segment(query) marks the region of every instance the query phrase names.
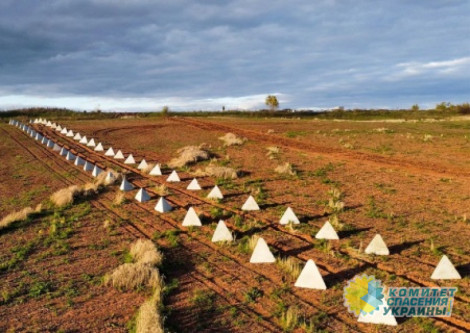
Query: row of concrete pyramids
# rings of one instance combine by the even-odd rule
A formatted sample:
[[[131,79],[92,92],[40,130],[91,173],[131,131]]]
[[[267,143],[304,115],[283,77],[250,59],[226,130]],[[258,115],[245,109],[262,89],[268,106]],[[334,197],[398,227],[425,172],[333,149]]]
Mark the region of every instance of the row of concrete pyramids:
[[[431,276],[432,279],[458,279],[462,278],[447,256],[444,255],[435,269]],[[386,255],[391,254],[386,244],[380,234],[376,234],[365,250],[365,254]],[[337,240],[340,238],[328,220],[314,237],[318,239]],[[288,207],[281,218],[279,223],[284,225],[289,223],[298,224],[301,223],[292,208]],[[84,171],[92,171],[92,175],[96,177],[102,170],[98,166],[94,166],[89,162],[77,157],[74,165],[79,165],[84,164]],[[250,211],[261,210],[254,197],[250,195],[243,205],[241,210]],[[162,196],[155,207],[156,210],[163,213],[171,210],[171,205]],[[44,144],[46,139],[24,124],[21,128],[37,140],[42,139]],[[145,190],[141,188],[135,197],[138,201],[143,202],[147,201],[151,198]],[[209,193],[208,198],[222,199],[223,195],[217,185]],[[38,119],[33,122],[49,125],[57,129],[61,129],[62,134],[71,132],[55,124],[51,124],[43,119]],[[188,190],[202,190],[196,178],[194,178],[187,187]],[[74,160],[75,156],[63,147],[60,149],[60,155],[65,156],[67,160]],[[124,177],[120,187],[124,191],[128,191],[134,188]],[[179,182],[180,178],[176,171],[173,171],[166,180],[170,182]],[[162,175],[159,163],[151,170],[157,175]],[[145,168],[148,166],[147,162],[143,159],[138,168]],[[60,146],[53,144],[53,150],[58,150]],[[107,178],[112,179],[112,173],[108,172]],[[17,125],[16,121],[11,119],[10,124]],[[48,147],[51,147],[52,143],[47,141]],[[78,137],[81,134],[77,133]]]
[[[295,283],[295,287],[317,289],[327,289],[324,281],[314,261],[309,259]],[[433,279],[460,279],[460,275],[448,258],[444,255],[435,269],[431,277]],[[275,262],[275,258],[263,238],[259,238],[250,259],[250,263],[270,263]],[[372,315],[360,316],[358,321],[380,324],[396,325],[396,320],[391,314],[383,315],[383,309],[379,309],[380,311],[375,311]],[[389,255],[389,250],[387,246],[380,235],[376,234],[374,238],[366,248],[365,253],[369,254],[384,255]],[[212,238],[212,242],[225,241],[233,241],[233,235],[222,220],[220,220]],[[328,239],[333,240],[339,238],[332,225],[327,221],[315,237],[321,239]],[[202,224],[193,207],[190,207],[182,223],[183,226],[201,226]],[[291,223],[296,224],[301,223],[292,209],[289,206],[281,218],[280,223],[285,224]],[[254,198],[250,195],[242,207],[242,210],[252,211],[260,209]],[[172,207],[162,196],[155,207],[155,210],[162,212],[170,211]],[[147,201],[151,198],[145,190],[141,188],[136,195],[136,200],[143,202]],[[198,184],[197,179],[193,179],[186,189],[193,190],[200,190],[199,182]],[[121,187],[122,190],[133,189],[133,186],[124,177]],[[179,177],[174,170],[166,181],[180,181]],[[60,154],[69,160],[69,156],[70,152],[62,151],[66,148],[62,148]],[[147,162],[143,159],[138,169],[147,167]],[[60,132],[69,136],[71,130],[61,129]],[[216,185],[211,192],[215,190],[219,191],[221,197],[224,197]],[[132,153],[130,156],[133,160]],[[160,174],[162,170],[158,170]]]

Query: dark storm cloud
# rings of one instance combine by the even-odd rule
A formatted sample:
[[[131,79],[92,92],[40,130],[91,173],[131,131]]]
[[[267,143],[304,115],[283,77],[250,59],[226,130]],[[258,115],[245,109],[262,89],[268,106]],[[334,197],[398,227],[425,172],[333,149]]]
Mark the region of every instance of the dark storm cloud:
[[[415,103],[431,104],[443,100],[459,102],[467,99],[470,47],[469,28],[466,18],[470,5],[467,1],[310,1],[258,1],[254,0],[210,1],[173,0],[169,1],[132,0],[126,1],[97,0],[91,1],[7,1],[0,2],[0,105],[38,103],[43,99],[50,103],[72,103],[74,98],[93,99],[90,103],[82,102],[83,107],[93,108],[101,98],[104,107],[134,100],[137,107],[172,103],[175,108],[218,108],[222,102],[233,106],[248,107],[261,106],[264,94],[279,93],[285,107],[378,106],[400,106]]]

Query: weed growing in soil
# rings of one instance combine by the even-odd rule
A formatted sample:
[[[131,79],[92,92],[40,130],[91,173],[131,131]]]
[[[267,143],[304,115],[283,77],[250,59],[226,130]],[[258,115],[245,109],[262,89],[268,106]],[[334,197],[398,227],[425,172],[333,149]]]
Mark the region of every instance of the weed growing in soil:
[[[256,287],[253,287],[248,290],[248,291],[244,293],[244,297],[246,301],[246,302],[250,303],[255,302],[258,298],[262,297],[264,293],[263,292],[262,290]]]
[[[181,231],[177,229],[172,229],[174,230],[167,230],[163,232],[159,232],[157,230],[153,235],[153,239],[156,240],[163,239],[167,242],[169,247],[171,248],[175,248],[179,246],[180,244],[180,240],[178,236],[181,232]]]
[[[287,257],[289,258],[279,258],[276,262],[282,271],[289,275],[293,278],[295,279],[299,276],[301,271],[301,267],[298,261],[291,257]]]
[[[289,307],[281,316],[279,320],[281,328],[286,332],[290,332],[291,331],[297,327],[299,323],[299,315],[297,310],[293,307]]]

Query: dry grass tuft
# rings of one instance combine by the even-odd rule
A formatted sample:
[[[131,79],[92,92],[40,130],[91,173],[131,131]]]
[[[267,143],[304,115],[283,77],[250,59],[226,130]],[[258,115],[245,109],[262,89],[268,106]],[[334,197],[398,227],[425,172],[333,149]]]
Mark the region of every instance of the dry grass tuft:
[[[58,207],[63,207],[73,203],[74,200],[79,197],[88,197],[97,193],[99,189],[99,185],[92,183],[87,183],[81,186],[73,185],[63,189],[57,191],[50,196],[50,199],[53,204]]]
[[[160,284],[160,276],[157,270],[150,265],[139,263],[125,263],[116,268],[112,273],[105,278],[105,282],[110,284],[114,287],[121,290],[131,290],[143,287],[157,288]]]
[[[204,149],[200,146],[187,146],[178,150],[179,157],[172,159],[168,164],[169,167],[174,168],[183,167],[187,165],[195,163],[199,161],[207,160],[211,157],[207,150]]]
[[[274,129],[268,129],[267,132],[267,134],[270,134],[275,133]]]
[[[155,192],[160,196],[166,196],[170,194],[170,192],[166,185],[164,184],[160,184],[162,185],[156,185],[154,188]]]
[[[153,265],[157,265],[161,264],[163,257],[161,253],[157,249],[153,242],[149,240],[139,239],[135,243],[131,245],[130,253],[135,260],[139,263]]]
[[[196,176],[210,176],[218,178],[229,179],[234,179],[238,178],[238,173],[235,169],[228,167],[213,165],[209,165],[203,170],[199,169],[192,173]]]
[[[292,278],[297,279],[301,272],[301,267],[298,261],[291,257],[286,257],[288,258],[278,258],[277,263],[281,270],[290,275]]]
[[[148,163],[147,167],[146,167],[143,169],[142,170],[143,173],[150,173],[150,171],[154,168],[156,164],[154,163]]]
[[[150,299],[141,305],[136,320],[136,333],[164,333],[163,322],[163,318],[159,312],[160,292],[158,297],[156,296],[157,292],[155,292],[154,296]]]
[[[163,257],[151,240],[140,239],[131,245],[130,250],[130,254],[136,262],[123,264],[116,269],[109,275],[105,276],[105,283],[109,283],[119,289],[129,290],[144,287],[150,287],[154,290],[151,298],[140,306],[136,319],[136,333],[164,333],[163,322],[163,318],[159,311],[162,299],[163,280],[155,266],[162,262]]]
[[[297,309],[293,308],[294,307],[289,307],[286,311],[282,313],[280,320],[281,327],[282,327],[284,331],[290,331],[297,327],[299,323],[299,315]]]
[[[271,146],[266,148],[268,151],[266,155],[270,159],[275,159],[280,152],[280,148],[276,146]]]
[[[223,136],[218,139],[224,141],[224,146],[242,145],[243,143],[247,141],[247,139],[245,138],[239,137],[235,134],[231,133],[227,133]]]
[[[248,246],[251,251],[253,251],[257,244],[258,240],[261,237],[257,235],[252,235],[248,242]]]
[[[73,185],[66,188],[57,191],[50,196],[50,199],[55,206],[62,207],[67,206],[73,202],[74,198],[78,193],[80,189],[81,188],[77,185]]]
[[[296,175],[296,173],[293,168],[293,166],[289,163],[287,162],[283,164],[276,167],[274,171],[279,174],[287,174],[292,176]]]
[[[0,229],[2,229],[6,227],[15,222],[23,221],[26,220],[29,215],[35,212],[31,207],[27,207],[23,209],[22,210],[11,213],[4,217],[0,222]]]
[[[124,192],[117,190],[113,202],[114,205],[118,206],[122,205],[125,201],[126,200]]]
[[[161,279],[157,269],[155,269],[155,265],[159,265],[162,261],[163,257],[161,253],[150,240],[139,239],[130,246],[130,253],[135,262],[123,264],[114,270],[111,274],[106,277],[106,283],[111,283],[115,288],[127,290],[134,289],[141,287],[150,287],[155,290],[161,285]]]

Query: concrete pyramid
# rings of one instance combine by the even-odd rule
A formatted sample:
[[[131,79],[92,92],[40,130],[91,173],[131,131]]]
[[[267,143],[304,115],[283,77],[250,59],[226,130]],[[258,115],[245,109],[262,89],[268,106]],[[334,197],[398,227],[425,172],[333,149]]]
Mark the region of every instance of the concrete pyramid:
[[[62,134],[67,134],[68,132],[67,128],[65,127],[59,132]]]
[[[253,211],[260,210],[260,209],[254,198],[250,195],[243,205],[242,208],[242,210],[247,211]]]
[[[333,227],[330,223],[331,222],[327,221],[315,236],[315,238],[319,239],[338,240],[339,238],[336,232]]]
[[[66,135],[68,137],[73,137],[74,135],[73,131],[71,130],[69,130]]]
[[[88,141],[87,146],[90,147],[96,147],[96,144],[94,139],[92,137],[92,139]]]
[[[253,251],[252,255],[250,259],[250,263],[273,263],[276,261],[274,256],[270,250],[267,244],[263,238],[259,238],[255,247]]]
[[[70,161],[74,161],[76,158],[76,156],[72,153],[69,151],[66,156],[66,160]]]
[[[130,154],[126,159],[124,162],[124,164],[130,164],[128,165],[135,164],[136,164],[136,162],[132,154]]]
[[[61,132],[62,130],[62,128],[59,124],[56,128],[56,131]]]
[[[169,182],[180,182],[180,179],[176,171],[174,169],[171,174],[169,176],[166,181]]]
[[[129,182],[127,180],[124,176],[120,186],[120,190],[123,191],[130,191],[134,189],[134,186]]]
[[[431,279],[461,279],[461,276],[452,263],[446,255],[443,255],[440,261],[433,272],[431,276]]]
[[[229,229],[227,227],[223,220],[219,220],[219,221],[215,230],[212,238],[212,242],[216,242],[225,241],[232,242],[233,240],[233,236]]]
[[[312,259],[309,259],[300,274],[295,283],[295,286],[301,288],[318,289],[323,290],[327,289],[323,279],[319,270],[315,263]]]
[[[201,188],[196,178],[194,178],[187,187],[186,189],[188,190],[192,190],[196,191],[197,190],[201,190]]]
[[[60,152],[61,157],[62,156],[66,156],[69,151],[64,147],[63,146]]]
[[[80,166],[85,164],[85,160],[82,158],[78,156],[77,156],[75,160],[74,165],[79,166]]]
[[[103,172],[103,170],[96,165],[95,165],[92,171],[92,175],[93,177],[97,177],[99,174]]]
[[[54,129],[56,129],[58,125],[55,123],[53,123],[51,127]]]
[[[159,212],[162,213],[168,212],[172,210],[172,207],[164,197],[160,197],[160,198],[156,205],[154,209]]]
[[[88,161],[86,160],[84,165],[83,170],[88,172],[89,171],[93,171],[94,167],[94,165]]]
[[[223,195],[218,186],[216,184],[212,190],[211,190],[207,196],[207,198],[212,199],[223,199]]]
[[[140,188],[140,189],[137,194],[136,193],[135,199],[140,202],[145,202],[150,200],[150,196],[144,188]]]
[[[52,125],[53,124],[49,121],[47,121],[46,125],[47,127],[51,127]]]
[[[142,170],[148,167],[148,164],[144,158],[139,164],[137,168],[137,169]]]
[[[385,313],[386,308],[388,311],[388,306],[385,304],[381,304],[383,305],[379,305],[379,309],[374,311],[372,314],[363,314],[361,313],[358,318],[358,322],[374,324],[379,324],[393,326],[397,326],[397,322],[395,317],[392,315],[391,311],[387,312],[386,316]]]
[[[94,151],[104,151],[104,146],[103,148],[101,141],[94,149]]]
[[[299,224],[300,222],[299,220],[292,209],[289,206],[284,213],[280,220],[280,224],[285,225],[291,222],[294,224]]]
[[[366,254],[387,255],[391,254],[390,253],[389,250],[387,246],[380,235],[381,234],[376,234],[375,236],[366,248],[365,251]]]
[[[79,135],[81,134],[77,132],[73,138],[74,140],[78,141],[82,139],[81,135]]]
[[[84,136],[80,139],[79,143],[83,144],[87,144],[88,142],[87,138],[88,137]]]
[[[182,224],[182,226],[202,226],[202,224],[198,216],[193,207],[190,207],[187,212]]]
[[[114,172],[108,171],[105,179],[105,184],[109,185],[110,184],[114,183],[114,182],[116,179],[115,175],[112,173]]]
[[[121,150],[117,150],[119,151],[114,155],[114,159],[125,159],[125,158]]]
[[[149,175],[156,176],[161,176],[162,174],[160,166],[160,164],[156,164],[152,170],[150,171]]]
[[[111,147],[105,152],[105,156],[115,156],[115,155],[114,151],[112,147]]]

